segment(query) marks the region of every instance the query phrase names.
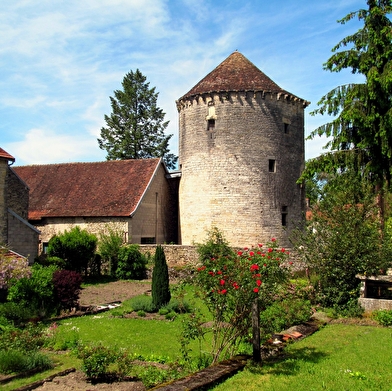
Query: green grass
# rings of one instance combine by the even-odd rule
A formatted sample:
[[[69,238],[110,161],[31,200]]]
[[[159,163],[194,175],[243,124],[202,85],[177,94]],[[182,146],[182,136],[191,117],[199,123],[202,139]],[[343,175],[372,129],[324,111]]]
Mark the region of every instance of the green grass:
[[[392,351],[391,347],[392,337],[392,328],[387,328],[336,324],[327,326],[311,336],[288,346],[285,358],[278,362],[265,363],[262,367],[248,368],[212,389],[216,391],[260,390],[267,391],[299,390],[314,391],[322,390],[339,391],[344,390],[355,391],[359,390],[368,391],[374,390],[392,391]]]
[[[0,385],[0,389],[3,391],[9,391],[14,390],[21,387],[29,385],[37,381],[45,379],[54,374],[67,369],[74,367],[80,367],[80,361],[75,356],[68,353],[61,354],[46,352],[46,353],[53,361],[55,364],[55,368],[41,372],[27,378],[22,378],[13,380],[8,383]]]
[[[180,319],[172,321],[147,320],[142,317],[140,319],[118,318],[109,318],[101,314],[93,316],[86,316],[78,318],[74,318],[67,321],[60,322],[59,333],[66,332],[73,328],[79,329],[79,341],[83,344],[96,343],[100,343],[105,346],[110,346],[120,348],[125,348],[133,353],[145,356],[158,353],[174,359],[180,355],[180,346],[178,341],[180,330]]]

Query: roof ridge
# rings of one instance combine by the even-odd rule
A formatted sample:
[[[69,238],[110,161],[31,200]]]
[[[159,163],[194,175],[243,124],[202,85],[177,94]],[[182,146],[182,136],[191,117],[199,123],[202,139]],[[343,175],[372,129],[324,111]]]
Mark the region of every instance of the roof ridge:
[[[217,92],[242,91],[261,91],[279,93],[283,93],[295,96],[283,89],[270,78],[241,53],[236,51],[231,54],[184,95],[179,100],[185,99],[189,97],[206,93]]]

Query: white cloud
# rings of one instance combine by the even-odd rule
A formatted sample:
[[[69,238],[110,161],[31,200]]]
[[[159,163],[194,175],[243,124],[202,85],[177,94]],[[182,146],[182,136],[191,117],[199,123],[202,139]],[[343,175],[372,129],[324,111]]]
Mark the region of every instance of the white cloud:
[[[92,140],[83,136],[79,136],[64,134],[57,134],[50,130],[37,128],[28,130],[23,140],[7,144],[6,149],[12,151],[12,155],[16,158],[16,164],[21,165],[27,164],[34,161],[34,164],[42,164],[66,162],[83,161],[85,153],[92,148]],[[96,160],[103,160],[104,152],[95,154],[103,156]]]

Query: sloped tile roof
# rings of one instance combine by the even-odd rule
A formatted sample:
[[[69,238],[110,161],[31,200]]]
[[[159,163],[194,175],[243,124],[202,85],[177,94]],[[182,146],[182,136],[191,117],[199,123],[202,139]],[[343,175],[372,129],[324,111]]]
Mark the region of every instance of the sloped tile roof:
[[[30,190],[29,197],[29,220],[38,220],[44,217],[81,217],[130,216],[136,209],[161,161],[159,158],[153,159],[121,160],[89,163],[74,163],[22,166],[12,168],[16,173],[28,186]]]
[[[14,162],[15,160],[15,158],[7,152],[4,149],[0,148],[0,158],[3,158]]]
[[[200,94],[213,92],[244,91],[261,91],[287,94],[292,95],[280,87],[260,70],[255,65],[239,52],[235,51],[198,83],[187,93],[182,97],[179,100]]]

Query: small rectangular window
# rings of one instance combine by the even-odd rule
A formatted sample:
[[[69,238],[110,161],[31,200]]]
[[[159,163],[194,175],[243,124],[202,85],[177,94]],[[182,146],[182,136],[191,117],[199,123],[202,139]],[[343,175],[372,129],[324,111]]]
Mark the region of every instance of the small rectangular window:
[[[269,159],[269,172],[275,172],[276,168],[276,161],[273,159]]]
[[[207,130],[212,131],[215,129],[215,119],[208,119],[208,121]]]
[[[281,211],[282,222],[282,226],[287,226],[287,220],[288,210],[287,206],[282,206]]]
[[[43,242],[42,245],[42,252],[43,254],[47,254],[48,250],[48,242]]]
[[[288,123],[284,123],[284,133],[287,134],[289,133],[289,124]]]

